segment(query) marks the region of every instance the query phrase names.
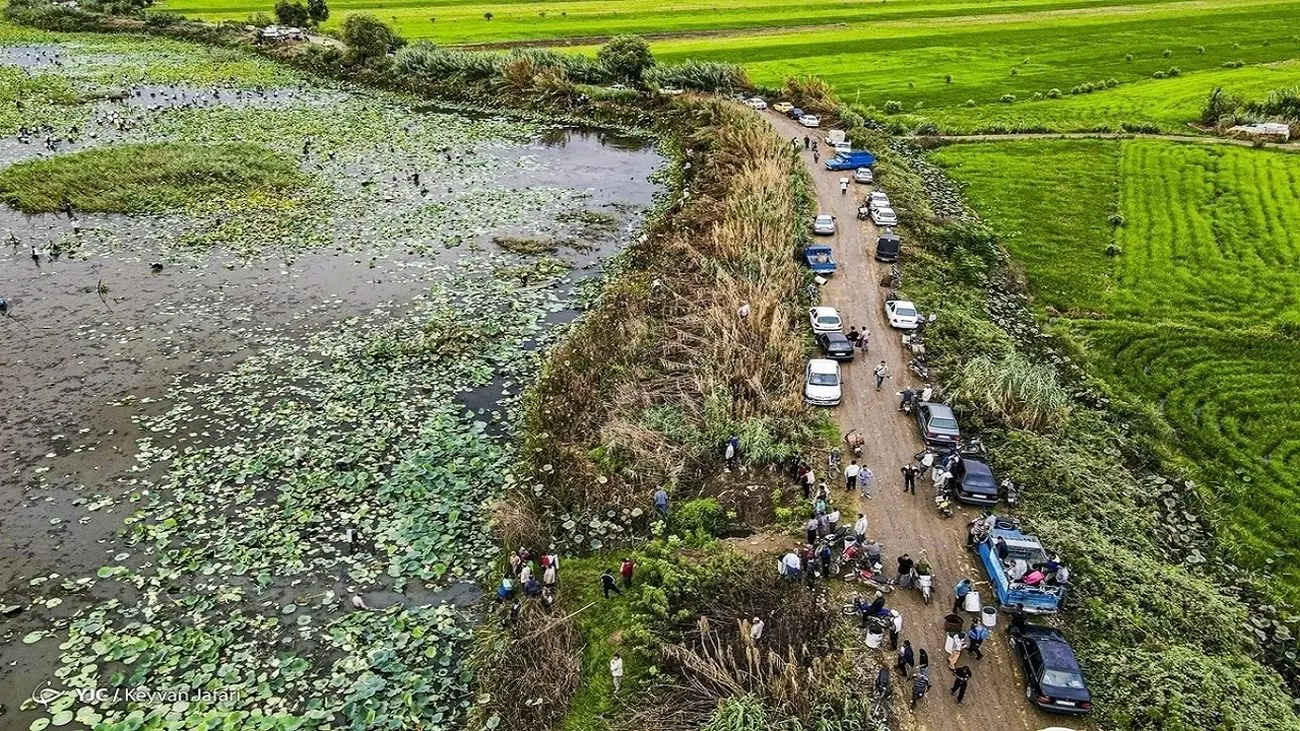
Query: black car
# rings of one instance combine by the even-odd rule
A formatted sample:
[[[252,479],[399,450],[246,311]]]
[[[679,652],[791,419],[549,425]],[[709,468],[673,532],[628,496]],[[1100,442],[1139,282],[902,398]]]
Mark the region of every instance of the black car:
[[[951,408],[945,404],[934,402],[922,402],[917,405],[915,414],[923,441],[929,448],[948,447],[957,444],[960,440],[960,432],[957,420]]]
[[[787,116],[792,119],[797,119],[801,116],[803,116],[804,112],[802,109],[796,107],[787,112]]]
[[[816,335],[816,342],[827,358],[839,361],[852,361],[855,356],[854,344],[843,333],[837,332],[827,332]]]
[[[879,236],[876,246],[875,253],[875,259],[879,261],[888,263],[898,261],[901,244],[901,238],[891,231],[886,231]]]
[[[1080,715],[1088,713],[1092,706],[1090,694],[1073,651],[1060,631],[1051,627],[1027,625],[1022,632],[1013,632],[1012,640],[1026,674],[1027,683],[1026,692],[1028,698],[1041,710],[1058,713]]]
[[[987,506],[997,505],[999,498],[999,488],[990,466],[977,456],[964,456],[951,468],[953,492],[957,500],[964,503]]]

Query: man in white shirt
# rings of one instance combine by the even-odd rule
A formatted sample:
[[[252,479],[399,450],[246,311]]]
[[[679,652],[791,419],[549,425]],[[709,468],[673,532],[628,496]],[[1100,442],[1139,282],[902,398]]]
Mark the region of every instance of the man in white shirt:
[[[865,541],[868,528],[868,521],[863,513],[859,513],[858,518],[854,526],[855,533],[859,538],[859,542]]]
[[[766,624],[757,616],[753,618],[751,625],[750,636],[752,641],[756,642],[761,639]]]
[[[853,460],[849,466],[845,468],[846,490],[851,490],[856,486],[856,482],[861,469],[860,465],[858,464],[857,460]]]
[[[615,693],[619,692],[621,688],[621,682],[624,674],[623,665],[623,661],[620,655],[616,653],[613,656],[609,664],[611,674]]]

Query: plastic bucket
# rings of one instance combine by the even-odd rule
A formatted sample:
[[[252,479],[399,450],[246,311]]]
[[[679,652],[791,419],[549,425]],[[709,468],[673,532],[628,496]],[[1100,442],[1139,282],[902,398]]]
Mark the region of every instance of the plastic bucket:
[[[981,622],[984,627],[989,628],[995,627],[997,623],[998,613],[997,608],[992,606],[985,606],[981,611]]]
[[[866,635],[866,643],[869,649],[880,649],[883,643],[884,634],[882,629],[878,626],[873,624],[868,627]]]
[[[981,611],[982,605],[978,591],[971,590],[966,596],[965,595],[963,609],[968,612],[977,613]]]

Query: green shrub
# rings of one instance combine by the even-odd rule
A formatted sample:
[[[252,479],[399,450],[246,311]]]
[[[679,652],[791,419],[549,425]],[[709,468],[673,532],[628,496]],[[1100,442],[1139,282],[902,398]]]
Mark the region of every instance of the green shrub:
[[[1032,99],[1035,100],[1041,100],[1045,98],[1043,92],[1034,92]]]
[[[1168,49],[1167,49],[1163,51],[1163,57],[1168,58],[1172,55],[1172,50]]]
[[[1244,61],[1227,61],[1222,64],[1222,67],[1231,69],[1240,68],[1245,65]]]
[[[1133,60],[1133,54],[1131,53],[1127,53],[1124,57],[1124,61],[1127,63],[1131,63]]]
[[[1061,90],[1058,88],[1051,88],[1046,94],[1047,97],[1053,99],[1059,98],[1061,95]]]
[[[965,102],[965,106],[971,108],[972,108],[978,105],[974,99],[969,99]]]
[[[600,47],[596,55],[597,60],[615,77],[638,85],[642,83],[645,72],[656,64],[648,43],[644,38],[634,35],[621,35],[613,38]]]
[[[277,22],[284,26],[303,27],[309,25],[310,19],[306,6],[294,0],[278,0],[273,8]]]
[[[1163,79],[1166,75],[1164,71],[1157,71],[1152,74],[1152,78],[1159,79]]]
[[[675,533],[700,539],[720,536],[726,531],[727,521],[725,510],[715,498],[701,498],[682,502],[673,507],[670,517],[670,527]]]
[[[999,98],[999,102],[1008,104],[1016,102],[1016,96],[1012,94],[1004,94]]]
[[[345,59],[349,64],[367,63],[381,58],[405,45],[405,40],[385,24],[372,15],[364,13],[354,13],[347,16],[343,22],[341,36],[347,48]]]
[[[1170,67],[1166,72],[1167,77],[1176,77],[1181,75],[1181,71],[1179,67]]]
[[[939,134],[939,130],[935,122],[928,120],[923,120],[915,126],[913,133],[918,136],[935,136]]]
[[[883,109],[886,114],[896,114],[902,111],[902,102],[895,100],[889,100],[884,103]]]

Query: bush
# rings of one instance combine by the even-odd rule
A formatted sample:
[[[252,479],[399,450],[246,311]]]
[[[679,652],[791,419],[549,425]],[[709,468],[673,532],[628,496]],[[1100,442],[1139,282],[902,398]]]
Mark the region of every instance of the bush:
[[[1201,111],[1200,120],[1203,125],[1211,127],[1216,126],[1224,120],[1232,118],[1236,113],[1241,103],[1240,99],[1230,95],[1221,87],[1215,87],[1210,93]]]
[[[1105,81],[1105,86],[1108,88],[1112,88],[1118,86],[1120,82],[1116,79],[1112,77]]]
[[[1166,72],[1167,77],[1173,78],[1181,75],[1181,71],[1179,67],[1170,67]]]
[[[374,16],[366,13],[356,13],[347,16],[342,25],[342,38],[347,48],[345,59],[349,64],[366,63],[375,59],[384,57],[389,53],[405,45],[405,40],[398,35],[388,26]]]
[[[1245,105],[1246,110],[1253,115],[1264,117],[1277,117],[1292,120],[1300,120],[1300,86],[1291,88],[1277,89],[1270,92],[1264,100],[1250,102]]]
[[[1159,79],[1163,79],[1166,75],[1164,71],[1157,71],[1152,74],[1152,78]]]
[[[886,114],[896,114],[902,111],[902,102],[895,100],[889,100],[884,103],[883,109]]]
[[[1032,100],[1041,100],[1045,98],[1044,94],[1041,92],[1035,92],[1032,96]]]
[[[974,99],[969,99],[965,102],[965,106],[971,108],[972,108],[978,105]]]
[[[1231,69],[1240,68],[1244,66],[1244,61],[1227,61],[1222,64],[1222,67]]]
[[[936,136],[940,133],[935,122],[929,120],[925,120],[917,124],[914,130],[914,134],[918,136]]]
[[[1196,49],[1196,53],[1199,54],[1204,54],[1205,50],[1204,46],[1198,46]]]
[[[1131,63],[1133,60],[1133,54],[1129,53],[1127,53],[1124,57],[1124,61],[1127,63]]]
[[[944,78],[945,84],[951,84],[952,82],[952,78],[951,74],[946,74]]]
[[[721,536],[727,528],[727,519],[725,510],[715,498],[701,498],[683,502],[674,507],[670,516],[671,530],[676,533],[700,539],[704,539]]]
[[[1051,88],[1046,94],[1047,97],[1053,99],[1059,98],[1061,95],[1061,90],[1058,88]]]
[[[615,37],[600,47],[596,55],[597,61],[608,70],[612,76],[638,85],[642,84],[645,72],[656,64],[645,38],[634,35],[622,35]]]
[[[1000,102],[1009,104],[1016,102],[1016,96],[1012,94],[1003,94],[999,99]]]
[[[712,92],[727,92],[748,87],[749,79],[743,67],[727,63],[689,60],[680,64],[667,65],[657,64],[646,71],[642,79],[649,85],[661,88],[678,88]]]
[[[307,10],[309,18],[313,25],[318,25],[327,20],[330,16],[330,12],[326,0],[307,0]]]
[[[310,21],[310,17],[306,6],[295,0],[278,0],[273,8],[278,24],[295,27],[306,27]]]
[[[1172,55],[1172,50],[1168,49],[1167,49],[1163,51],[1163,57],[1168,58]]]
[[[265,27],[274,24],[275,22],[274,18],[265,12],[259,11],[248,16],[246,22],[250,25],[261,27]]]
[[[1119,213],[1113,213],[1108,218],[1108,222],[1114,227],[1123,227],[1126,223],[1125,217]]]

